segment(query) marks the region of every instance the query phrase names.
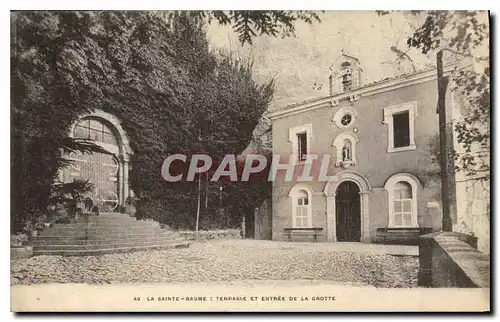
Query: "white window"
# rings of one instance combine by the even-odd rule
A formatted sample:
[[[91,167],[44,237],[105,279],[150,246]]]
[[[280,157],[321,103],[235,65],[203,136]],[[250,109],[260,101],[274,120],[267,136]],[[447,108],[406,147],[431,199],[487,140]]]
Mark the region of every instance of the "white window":
[[[296,199],[296,208],[295,212],[294,225],[292,225],[296,228],[304,228],[309,227],[309,222],[308,224],[309,218],[309,201],[307,193],[302,190],[298,193],[300,194]]]
[[[388,153],[412,150],[416,149],[414,137],[414,126],[415,118],[417,115],[417,106],[415,101],[407,103],[384,108],[384,121],[383,123],[387,125],[388,135],[388,144],[387,151]]]
[[[312,134],[312,124],[306,124],[289,129],[289,140],[292,144],[292,155],[298,163],[305,162],[309,153],[310,155],[310,149]]]
[[[420,185],[417,179],[412,174],[396,174],[387,180],[385,185],[388,195],[389,217],[389,227],[418,227],[417,210],[417,193]]]
[[[394,226],[412,226],[412,193],[411,186],[407,182],[401,181],[397,182],[394,188],[394,194],[393,205],[394,211],[393,215],[394,219]]]
[[[292,224],[293,228],[312,228],[312,219],[311,198],[313,194],[311,189],[309,187],[302,184],[298,184],[292,188],[289,195],[291,199],[292,205]]]

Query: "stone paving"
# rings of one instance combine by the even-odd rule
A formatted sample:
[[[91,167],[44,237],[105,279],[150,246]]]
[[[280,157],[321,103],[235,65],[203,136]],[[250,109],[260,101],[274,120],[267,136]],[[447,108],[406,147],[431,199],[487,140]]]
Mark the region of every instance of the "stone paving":
[[[416,252],[413,248],[388,248],[382,245],[349,244],[303,243],[295,243],[247,240],[218,240],[208,242],[194,243],[187,249],[156,250],[95,256],[76,256],[72,257],[54,256],[37,256],[27,259],[11,260],[11,284],[66,283],[110,284],[125,283],[201,283],[225,281],[273,280],[319,280],[357,285],[369,285],[377,287],[417,287],[418,257],[406,255]],[[404,256],[387,255],[388,249],[393,253]]]

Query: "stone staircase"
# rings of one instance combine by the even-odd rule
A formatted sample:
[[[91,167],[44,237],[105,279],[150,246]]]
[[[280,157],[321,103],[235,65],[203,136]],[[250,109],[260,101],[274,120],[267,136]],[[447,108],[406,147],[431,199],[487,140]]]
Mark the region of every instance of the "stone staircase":
[[[32,237],[28,244],[33,246],[33,255],[50,255],[81,256],[155,249],[165,249],[189,247],[189,242],[176,232],[160,229],[158,222],[137,220],[127,214],[111,213],[102,213],[98,216],[82,216],[76,223],[66,224],[55,224],[42,232],[37,237]]]

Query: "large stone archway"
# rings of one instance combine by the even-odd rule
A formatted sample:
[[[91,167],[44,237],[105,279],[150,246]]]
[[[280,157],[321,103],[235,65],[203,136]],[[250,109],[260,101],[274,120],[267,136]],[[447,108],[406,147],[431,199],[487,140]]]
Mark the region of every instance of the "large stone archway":
[[[116,211],[124,209],[127,198],[133,194],[129,184],[130,156],[134,153],[130,147],[128,137],[119,120],[116,116],[101,110],[95,110],[94,112],[83,115],[75,122],[71,126],[68,131],[68,136],[73,137],[82,137],[77,135],[75,131],[82,121],[89,120],[94,120],[103,124],[112,131],[112,135],[116,140],[111,144],[103,140],[101,141],[97,140],[94,142],[103,148],[116,159],[118,166],[116,178],[117,182],[117,189],[118,207],[116,207]]]
[[[347,181],[353,182],[359,187],[361,215],[361,242],[369,242],[370,238],[369,233],[369,196],[371,192],[371,187],[367,179],[359,173],[354,171],[343,171],[335,176],[334,178],[326,183],[323,192],[327,200],[327,241],[333,242],[337,242],[336,229],[336,199],[337,189],[342,182]]]

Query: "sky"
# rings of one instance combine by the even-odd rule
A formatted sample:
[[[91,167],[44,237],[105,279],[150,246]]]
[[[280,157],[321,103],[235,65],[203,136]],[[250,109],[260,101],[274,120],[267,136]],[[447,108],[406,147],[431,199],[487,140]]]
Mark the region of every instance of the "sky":
[[[391,45],[406,50],[406,40],[419,21],[400,12],[394,12],[385,16],[379,16],[373,11],[327,11],[319,14],[322,22],[311,25],[301,22],[296,24],[296,37],[284,38],[279,37],[259,36],[253,39],[253,45],[241,46],[237,40],[237,34],[228,27],[221,27],[215,22],[208,26],[208,35],[213,48],[223,48],[238,52],[243,57],[251,57],[254,62],[254,78],[261,83],[274,77],[276,81],[276,90],[270,110],[306,100],[328,95],[328,79],[330,72],[329,67],[339,58],[342,49],[347,54],[359,58],[363,72],[362,76],[364,84],[413,71],[410,64],[405,64],[398,68],[394,62],[396,55],[390,50]],[[432,66],[432,57],[426,57],[413,48],[408,53],[413,59],[417,70]],[[313,84],[320,84],[320,89]]]

